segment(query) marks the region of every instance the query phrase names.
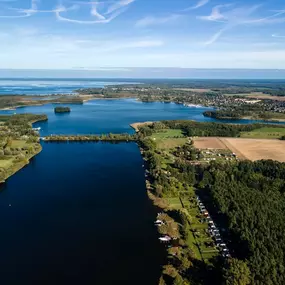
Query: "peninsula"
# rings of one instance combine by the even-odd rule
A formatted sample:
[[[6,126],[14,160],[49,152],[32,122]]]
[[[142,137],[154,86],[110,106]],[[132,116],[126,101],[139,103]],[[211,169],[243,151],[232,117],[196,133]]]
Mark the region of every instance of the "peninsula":
[[[28,164],[30,159],[41,151],[43,149],[39,143],[39,135],[38,131],[32,128],[32,123],[48,120],[46,115],[21,114],[22,115],[17,115],[9,116],[1,115],[0,118],[0,183],[3,182],[23,167]]]

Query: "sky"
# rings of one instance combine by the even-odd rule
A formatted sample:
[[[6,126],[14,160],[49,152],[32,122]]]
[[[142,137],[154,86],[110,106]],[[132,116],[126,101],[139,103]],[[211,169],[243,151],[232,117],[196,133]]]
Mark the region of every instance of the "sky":
[[[215,69],[285,69],[285,0],[236,0],[231,1],[219,0],[102,0],[98,1],[64,0],[0,0],[0,69],[47,69],[84,70],[106,72],[130,72],[132,67],[139,68],[151,68],[151,73],[158,73],[165,69],[186,69],[190,68]]]

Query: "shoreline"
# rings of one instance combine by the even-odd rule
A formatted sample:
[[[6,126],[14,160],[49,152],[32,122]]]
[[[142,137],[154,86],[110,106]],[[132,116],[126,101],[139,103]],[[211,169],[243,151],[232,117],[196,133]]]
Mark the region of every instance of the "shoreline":
[[[244,120],[259,120],[265,122],[274,122],[272,123],[277,122],[285,122],[285,119],[271,118],[267,119],[257,118],[257,119],[253,117],[250,116],[246,116],[241,118]]]
[[[97,97],[85,98],[93,95],[79,95],[78,99],[82,99],[82,102],[68,102],[68,99],[67,102],[54,101],[50,100],[50,102],[44,101],[46,102],[40,103],[35,103],[24,105],[18,105],[10,107],[0,108],[0,111],[14,111],[18,109],[19,108],[30,107],[43,106],[49,104],[73,104],[82,105],[87,102],[94,100],[120,100],[133,98],[134,97],[129,97],[111,98],[105,98]],[[22,102],[24,102],[23,100]],[[29,102],[28,100],[27,102]]]
[[[26,166],[29,165],[31,159],[32,159],[40,153],[43,149],[41,145],[39,144],[40,147],[39,148],[35,153],[24,158],[28,159],[27,160],[27,162],[24,161],[13,165],[15,167],[12,172],[8,176],[7,175],[3,181],[0,181],[0,184],[5,183],[8,179],[14,175]]]

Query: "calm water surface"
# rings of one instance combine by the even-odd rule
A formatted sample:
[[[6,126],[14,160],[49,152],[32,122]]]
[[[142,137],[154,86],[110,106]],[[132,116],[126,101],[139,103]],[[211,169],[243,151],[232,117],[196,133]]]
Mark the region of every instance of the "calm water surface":
[[[0,284],[136,284],[157,284],[165,252],[158,240],[158,235],[153,223],[156,216],[155,210],[146,194],[141,157],[136,144],[129,144],[77,143],[69,144],[46,143],[42,152],[30,164],[8,180],[6,184],[1,186],[0,199],[0,223],[1,227],[0,242],[1,247],[0,262]]]
[[[72,134],[107,133],[111,132],[114,133],[133,132],[129,125],[134,122],[155,121],[167,119],[190,119],[200,121],[213,121],[213,119],[204,117],[202,113],[209,108],[191,108],[172,103],[168,104],[156,102],[157,103],[143,103],[133,99],[125,99],[121,100],[94,100],[87,102],[82,105],[70,104],[64,104],[72,109],[70,114],[55,114],[54,111],[55,104],[50,104],[42,106],[29,107],[19,108],[15,111],[0,111],[0,114],[26,113],[47,114],[49,119],[48,123],[40,123],[35,126],[39,126],[43,129],[40,134],[44,136],[50,134]]]
[[[201,107],[197,108],[193,107],[187,107],[172,103],[160,103],[162,102],[146,103],[140,102],[134,99],[124,99],[120,100],[94,100],[87,102],[82,105],[70,104],[64,104],[64,106],[68,106],[72,109],[70,114],[55,114],[54,111],[55,104],[51,104],[40,106],[34,106],[19,108],[16,110],[0,111],[0,114],[29,113],[42,114],[47,114],[49,121],[47,122],[35,124],[35,126],[40,126],[42,129],[39,135],[44,136],[52,134],[85,134],[116,133],[129,133],[133,132],[129,125],[135,122],[137,122],[183,119],[192,120],[203,122],[216,122],[221,121],[203,116],[203,112],[207,110],[212,110],[211,108]],[[229,123],[239,123],[244,124],[258,122],[251,120],[238,120],[234,121],[228,120],[223,120],[222,122]]]

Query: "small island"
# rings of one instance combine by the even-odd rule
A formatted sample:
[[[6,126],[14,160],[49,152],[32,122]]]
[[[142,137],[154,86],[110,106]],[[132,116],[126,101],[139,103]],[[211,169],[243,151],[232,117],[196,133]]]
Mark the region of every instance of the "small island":
[[[55,113],[70,113],[71,111],[72,110],[68,107],[55,107],[54,110]]]

